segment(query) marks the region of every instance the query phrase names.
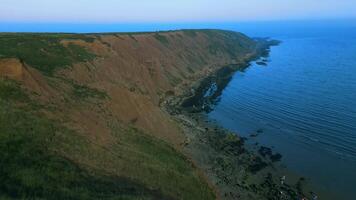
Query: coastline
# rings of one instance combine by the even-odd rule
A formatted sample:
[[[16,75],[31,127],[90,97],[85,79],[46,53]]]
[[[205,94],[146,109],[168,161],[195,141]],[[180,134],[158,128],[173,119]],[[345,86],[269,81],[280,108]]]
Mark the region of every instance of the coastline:
[[[279,143],[270,144],[262,142],[261,138],[268,137],[274,133],[263,126],[254,125],[252,120],[247,125],[251,126],[249,131],[243,131],[245,138],[240,135],[239,128],[232,132],[221,124],[236,118],[230,115],[226,121],[215,121],[206,113],[214,110],[217,102],[231,91],[226,87],[241,80],[233,74],[238,71],[263,70],[270,73],[262,80],[275,81],[273,74],[277,74],[285,68],[283,60],[275,58],[277,47],[269,59],[269,47],[280,42],[267,39],[252,39],[240,33],[217,30],[188,31],[135,35],[108,34],[100,35],[39,35],[46,41],[54,37],[63,38],[57,41],[70,42],[84,48],[86,54],[90,59],[90,52],[96,52],[92,60],[72,60],[73,67],[60,66],[57,72],[52,74],[44,67],[28,64],[34,56],[23,57],[16,55],[8,59],[1,59],[0,68],[5,69],[0,72],[13,77],[30,96],[48,107],[39,108],[47,114],[41,117],[55,120],[69,129],[76,129],[69,137],[75,138],[83,136],[83,140],[90,143],[72,140],[89,149],[92,142],[100,144],[99,148],[90,149],[91,153],[69,149],[64,154],[80,166],[90,166],[87,170],[99,169],[117,176],[123,176],[143,181],[150,186],[157,187],[167,194],[173,197],[184,195],[193,199],[217,199],[255,199],[300,199],[304,197],[312,199],[312,190],[322,199],[344,199],[332,197],[326,189],[328,185],[319,181],[319,185],[314,184],[313,169],[299,175],[296,166],[286,166],[290,159],[301,164],[310,164],[296,160],[304,157],[290,156],[287,150],[296,150],[285,144],[285,150],[279,148]],[[130,160],[124,160],[116,155],[117,151],[127,156],[127,149],[116,150],[124,141],[135,152],[142,152],[150,156],[145,162],[150,163],[160,156],[157,152],[164,153],[173,148],[175,154],[170,154],[169,159],[183,159],[186,170],[181,170],[170,160],[164,160],[159,164],[141,166],[136,164],[143,161],[139,155],[128,156]],[[148,148],[154,148],[155,152],[137,148],[138,139],[122,138],[125,134],[155,142]],[[57,62],[62,57],[55,51],[50,53],[56,57],[45,58],[52,62]],[[271,66],[265,67],[270,60],[279,61],[277,70]],[[15,35],[15,39],[33,37],[37,35]],[[152,172],[147,166],[156,166],[159,171]],[[137,171],[132,173],[130,166],[138,166]],[[250,88],[253,84],[234,85]],[[27,40],[27,45],[32,48],[31,42],[36,40]],[[312,154],[303,154],[314,160]],[[183,177],[180,172],[192,174]],[[101,156],[85,157],[96,153]],[[22,52],[16,46],[14,52]],[[155,179],[162,175],[167,179]],[[259,90],[253,90],[255,94],[259,95]],[[252,112],[247,112],[245,116],[249,117]],[[174,171],[176,176],[166,172]],[[187,177],[190,181],[185,181],[181,178]],[[58,149],[63,144],[58,141]],[[69,36],[77,39],[68,40]],[[71,48],[64,46],[71,53]],[[32,51],[36,56],[39,51]],[[287,69],[291,74],[295,71]],[[54,156],[62,156],[60,152]],[[142,171],[148,173],[138,175]],[[304,174],[309,178],[301,178]],[[45,139],[48,135],[39,137]],[[285,176],[287,180],[280,181]],[[253,98],[244,98],[248,101]]]
[[[139,190],[146,191],[146,186],[157,189],[164,197],[191,199],[216,199],[216,194],[220,193],[214,182],[192,153],[201,151],[191,151],[180,144],[187,143],[181,126],[160,107],[163,97],[178,94],[195,82],[198,87],[198,79],[210,74],[228,64],[232,64],[236,67],[256,54],[257,42],[240,33],[217,30],[201,30],[199,31],[179,31],[161,34],[157,33],[138,35],[104,35],[92,36],[86,35],[16,34],[9,36],[11,40],[4,36],[1,41],[3,45],[2,54],[12,59],[2,60],[2,76],[15,77],[14,81],[19,81],[18,85],[2,82],[2,89],[28,94],[31,99],[45,106],[39,108],[26,101],[25,105],[31,112],[38,113],[39,121],[44,120],[50,124],[58,122],[55,131],[63,129],[62,126],[69,130],[64,139],[51,139],[56,136],[61,138],[62,134],[39,134],[49,126],[45,124],[33,126],[27,123],[27,115],[19,114],[23,123],[18,126],[25,130],[36,127],[34,138],[44,142],[40,149],[46,149],[47,145],[54,148],[53,158],[64,157],[89,172],[103,171],[103,175],[95,173],[94,180],[105,180],[104,172],[114,177],[123,177],[144,185],[133,185],[128,194],[142,199],[146,194],[131,192]],[[3,145],[5,155],[17,158],[41,163],[42,159],[35,157],[10,152]],[[38,45],[49,50],[44,54],[40,51],[26,51],[34,45]],[[17,194],[30,197],[45,196],[48,194],[35,194],[20,190]],[[25,166],[15,161],[13,164],[24,170],[35,168],[37,166]],[[26,146],[18,145],[22,152],[31,152],[32,144]],[[53,181],[50,187],[74,189]],[[10,117],[10,123],[3,123],[7,131],[13,129]],[[18,172],[10,165],[5,165],[12,175]],[[49,168],[44,168],[38,175],[42,177],[47,175]],[[45,192],[48,184],[41,183],[38,187]],[[11,142],[11,132],[1,134]],[[15,111],[3,112],[5,120]],[[53,169],[53,173],[61,177],[62,170]],[[121,180],[113,180],[112,185],[122,184]],[[14,100],[22,107],[22,97]],[[7,99],[12,96],[5,92],[1,97]],[[26,137],[26,131],[20,131],[20,137]],[[22,48],[15,45],[24,40]],[[100,186],[100,182],[93,181],[94,186]],[[24,108],[18,107],[19,112],[26,112]],[[69,167],[64,173],[69,173],[73,169]],[[63,55],[67,56],[66,62],[62,62]],[[87,188],[87,183],[83,181],[82,186]],[[4,177],[12,182],[12,177]],[[28,186],[19,184],[19,188]],[[80,151],[76,148],[80,144]],[[60,55],[58,49],[63,51]]]
[[[183,95],[171,96],[165,100],[165,104],[162,106],[172,117],[177,123],[185,134],[186,140],[182,145],[183,151],[202,172],[217,193],[219,199],[293,199],[304,198],[313,199],[314,195],[315,187],[311,186],[307,179],[293,173],[281,164],[282,155],[258,144],[251,148],[245,144],[246,138],[239,137],[238,133],[234,133],[224,128],[207,118],[206,113],[212,109],[216,99],[229,82],[236,71],[245,69],[249,67],[251,62],[259,59],[268,57],[270,46],[278,45],[281,42],[273,40],[261,39],[260,42],[261,46],[255,51],[257,52],[241,62],[221,67],[207,76],[191,83],[192,88],[185,88]],[[213,84],[213,91],[209,94],[210,89]]]

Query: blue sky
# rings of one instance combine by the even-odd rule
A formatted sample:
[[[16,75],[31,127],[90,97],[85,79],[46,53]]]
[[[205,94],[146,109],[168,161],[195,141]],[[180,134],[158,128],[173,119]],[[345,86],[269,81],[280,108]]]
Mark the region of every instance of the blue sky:
[[[47,22],[96,23],[126,23],[149,22],[228,22],[249,21],[311,19],[321,19],[356,18],[356,0],[0,0],[0,22]]]

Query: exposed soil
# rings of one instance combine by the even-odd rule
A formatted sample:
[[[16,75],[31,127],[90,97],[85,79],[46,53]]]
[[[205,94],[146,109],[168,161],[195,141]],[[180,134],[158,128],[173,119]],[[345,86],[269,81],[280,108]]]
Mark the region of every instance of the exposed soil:
[[[10,58],[8,59],[1,59],[0,62],[0,75],[3,76],[13,79],[17,80],[21,80],[23,75],[23,71],[22,64],[18,59]]]

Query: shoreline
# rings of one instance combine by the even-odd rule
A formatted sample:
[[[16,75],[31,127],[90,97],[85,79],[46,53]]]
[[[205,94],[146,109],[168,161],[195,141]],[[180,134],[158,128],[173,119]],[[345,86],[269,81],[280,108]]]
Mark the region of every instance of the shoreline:
[[[184,132],[187,139],[182,146],[183,151],[204,174],[208,179],[210,185],[213,185],[213,190],[217,191],[218,199],[293,199],[304,198],[313,199],[314,193],[307,179],[297,175],[282,166],[281,161],[282,155],[266,147],[256,144],[257,149],[249,148],[245,143],[246,138],[239,137],[238,133],[234,133],[224,128],[207,118],[206,113],[211,110],[217,97],[219,97],[222,91],[230,81],[234,73],[239,70],[243,70],[249,67],[250,63],[259,59],[268,57],[270,46],[278,45],[279,41],[272,40],[270,43],[265,43],[257,50],[255,54],[241,63],[224,66],[213,72],[208,76],[192,83],[193,89],[185,89],[184,95],[178,96],[173,96],[168,99],[163,107],[172,117]],[[205,96],[210,89],[212,84],[215,84],[211,95]]]

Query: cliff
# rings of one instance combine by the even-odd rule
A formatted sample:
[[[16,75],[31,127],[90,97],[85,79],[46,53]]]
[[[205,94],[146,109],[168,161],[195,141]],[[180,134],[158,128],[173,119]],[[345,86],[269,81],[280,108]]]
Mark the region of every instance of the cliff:
[[[0,138],[0,160],[3,166],[0,170],[0,197],[11,198],[34,197],[56,199],[66,198],[71,199],[123,198],[178,199],[214,199],[216,195],[204,176],[194,165],[189,156],[182,153],[181,144],[185,142],[186,136],[177,123],[160,105],[170,96],[178,96],[184,94],[192,84],[213,73],[226,65],[241,64],[256,56],[260,47],[257,42],[240,33],[216,30],[183,30],[165,32],[145,33],[91,34],[84,35],[68,34],[0,34]]]

